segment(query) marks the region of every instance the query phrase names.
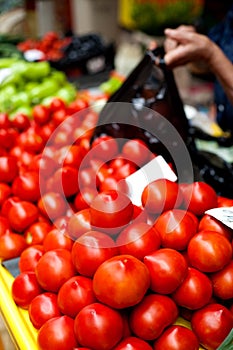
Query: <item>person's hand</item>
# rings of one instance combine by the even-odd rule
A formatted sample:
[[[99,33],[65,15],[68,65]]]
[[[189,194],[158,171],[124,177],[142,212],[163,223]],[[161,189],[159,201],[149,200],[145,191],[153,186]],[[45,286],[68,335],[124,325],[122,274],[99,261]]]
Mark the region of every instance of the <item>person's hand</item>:
[[[166,37],[164,46],[166,53],[164,57],[165,62],[168,66],[173,68],[179,66],[184,65],[191,62],[195,62],[205,61],[207,64],[211,57],[212,51],[212,47],[213,43],[211,41],[207,36],[196,33],[193,27],[189,26],[181,26],[176,29],[171,29],[169,28],[165,29],[165,33]]]

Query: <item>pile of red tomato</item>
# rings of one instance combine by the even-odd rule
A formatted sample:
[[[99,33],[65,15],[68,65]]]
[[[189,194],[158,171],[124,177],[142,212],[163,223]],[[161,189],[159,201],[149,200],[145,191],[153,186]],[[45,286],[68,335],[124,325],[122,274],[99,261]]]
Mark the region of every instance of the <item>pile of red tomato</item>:
[[[4,113],[0,115],[0,256],[2,260],[19,257],[19,273],[12,285],[12,297],[18,306],[27,310],[32,324],[38,331],[38,347],[42,350],[79,350],[176,350],[197,350],[201,347],[210,350],[217,349],[233,328],[233,259],[232,230],[204,212],[212,207],[233,206],[233,200],[218,196],[213,188],[202,182],[180,184],[163,179],[157,180],[147,185],[142,194],[142,207],[135,206],[119,184],[124,184],[124,179],[155,157],[140,140],[127,140],[121,148],[111,136],[102,136],[90,143],[90,139],[97,120],[97,114],[88,108],[88,102],[78,99],[68,106],[55,97],[49,106],[35,105],[31,121],[21,114],[11,122]],[[189,321],[190,327],[185,327],[179,317]]]

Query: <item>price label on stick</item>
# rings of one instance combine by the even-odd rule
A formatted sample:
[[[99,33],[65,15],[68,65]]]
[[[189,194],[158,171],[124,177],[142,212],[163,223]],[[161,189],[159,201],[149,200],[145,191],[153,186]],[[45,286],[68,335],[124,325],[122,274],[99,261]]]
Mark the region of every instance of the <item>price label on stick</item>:
[[[216,219],[220,221],[224,224],[232,229],[233,229],[233,206],[231,207],[224,207],[214,208],[206,211],[205,214],[207,214],[214,217]]]
[[[157,156],[134,173],[130,175],[124,180],[124,184],[126,184],[127,190],[127,194],[130,198],[133,204],[138,205],[136,206],[141,206],[141,196],[144,189],[148,184],[158,179],[164,178],[174,182],[178,179],[176,175],[168,164],[162,156]]]

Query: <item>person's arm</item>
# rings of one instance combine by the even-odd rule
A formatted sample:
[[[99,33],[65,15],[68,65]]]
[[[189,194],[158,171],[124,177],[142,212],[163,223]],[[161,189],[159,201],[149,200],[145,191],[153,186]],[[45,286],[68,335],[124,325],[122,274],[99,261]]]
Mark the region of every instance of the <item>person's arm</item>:
[[[214,74],[221,84],[225,92],[232,104],[233,104],[233,66],[231,62],[217,45],[206,36],[191,30],[186,30],[182,27],[175,29],[166,29],[165,32],[166,37],[165,44],[166,53],[164,57],[166,65],[172,68],[194,62],[204,62],[208,67],[210,71]],[[170,41],[170,48],[168,44]]]

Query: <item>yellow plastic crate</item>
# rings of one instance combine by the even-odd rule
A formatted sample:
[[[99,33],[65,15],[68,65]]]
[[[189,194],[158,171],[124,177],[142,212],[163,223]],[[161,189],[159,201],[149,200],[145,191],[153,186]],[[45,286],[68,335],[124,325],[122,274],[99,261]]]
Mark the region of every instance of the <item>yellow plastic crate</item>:
[[[15,345],[17,349],[22,350],[38,350],[37,339],[38,330],[36,330],[30,321],[28,311],[17,306],[12,298],[11,292],[11,288],[14,278],[8,270],[0,263],[0,311],[3,318],[10,334]],[[182,325],[186,327],[190,328],[190,323],[182,318],[180,316],[174,324]],[[201,346],[198,350],[204,350]]]
[[[21,350],[38,350],[37,341],[37,331],[32,324],[29,318],[28,311],[18,307],[17,306],[12,298],[11,293],[11,288],[14,278],[7,269],[0,264],[0,311],[3,318],[14,343],[17,348]]]

